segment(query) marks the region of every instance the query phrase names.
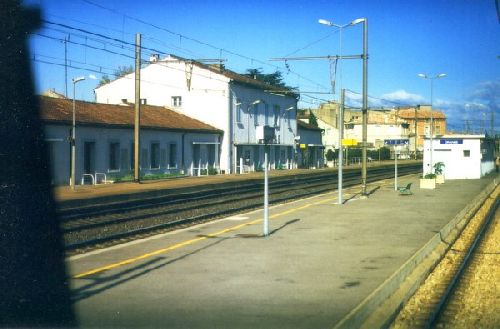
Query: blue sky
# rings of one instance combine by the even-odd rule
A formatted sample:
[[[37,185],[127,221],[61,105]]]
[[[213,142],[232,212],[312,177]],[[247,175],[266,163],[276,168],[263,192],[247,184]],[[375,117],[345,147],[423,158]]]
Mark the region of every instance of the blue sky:
[[[462,130],[468,125],[476,129],[488,128],[494,112],[496,131],[500,131],[500,28],[494,0],[464,0],[298,1],[294,0],[256,1],[215,0],[211,1],[192,0],[176,1],[28,0],[24,4],[39,6],[47,23],[30,38],[37,92],[53,88],[60,93],[65,93],[64,57],[64,37],[70,37],[67,45],[68,79],[79,76],[93,74],[99,79],[104,72],[110,75],[119,66],[128,66],[134,64],[132,47],[118,41],[134,43],[135,33],[142,33],[143,47],[159,50],[162,55],[169,53],[188,58],[223,58],[228,68],[238,72],[251,68],[262,68],[267,74],[280,69],[287,83],[303,91],[300,106],[313,107],[325,100],[338,99],[338,94],[317,94],[317,92],[331,92],[332,63],[324,60],[275,62],[269,59],[279,57],[322,56],[339,54],[339,32],[334,28],[318,24],[318,19],[323,18],[341,25],[363,16],[368,19],[369,39],[369,84],[370,106],[430,104],[430,82],[417,77],[418,72],[433,75],[446,72],[447,77],[434,81],[434,106],[445,111],[451,128]],[[348,104],[358,106],[362,85],[362,60],[344,60],[342,64],[342,85],[355,93],[348,93]],[[342,54],[362,54],[362,24],[343,29]],[[78,84],[76,95],[78,99],[92,100],[97,81],[88,79]],[[336,86],[340,84],[339,67],[337,63]],[[147,59],[152,51],[145,50],[142,58]],[[68,81],[68,94],[72,96],[72,83]],[[118,40],[103,39],[95,33]]]

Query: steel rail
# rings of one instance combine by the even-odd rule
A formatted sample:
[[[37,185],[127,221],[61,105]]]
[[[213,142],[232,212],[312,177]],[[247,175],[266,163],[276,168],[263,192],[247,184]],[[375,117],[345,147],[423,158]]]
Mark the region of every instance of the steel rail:
[[[69,244],[64,247],[67,251],[90,247],[98,244],[131,237],[164,229],[168,229],[177,226],[189,223],[197,222],[212,218],[216,218],[225,215],[239,212],[260,207],[261,205],[260,198],[263,196],[259,195],[254,202],[243,206],[227,208],[213,212],[190,217],[184,219],[176,220],[140,228],[127,230],[128,231],[115,233],[104,237],[95,238]],[[330,182],[316,186],[328,186],[322,189],[279,198],[274,198],[269,202],[272,204],[280,203],[286,201],[310,196],[326,192],[337,187]],[[383,172],[377,175],[380,177],[371,174],[370,182],[390,177],[390,173],[384,174]],[[346,184],[346,186],[353,186],[358,184],[359,172],[357,175],[353,177],[351,182]],[[113,224],[104,224],[101,226],[112,225]],[[297,190],[304,188],[297,188]]]
[[[65,209],[59,209],[58,213],[61,222],[67,222],[71,220],[98,215],[100,216],[120,212],[124,212],[162,206],[166,206],[183,202],[188,202],[210,198],[218,198],[225,195],[233,195],[237,193],[252,191],[259,191],[262,187],[262,182],[254,182],[243,183],[235,189],[235,186],[191,192],[185,192],[173,195],[165,195],[153,197],[143,197],[135,199],[92,206],[88,206]],[[296,185],[303,181],[320,181],[331,178],[336,179],[335,173],[322,173],[315,176],[307,175],[301,177],[294,176],[290,178],[280,178],[270,182],[271,187],[274,189],[284,186],[288,187],[292,184]],[[388,168],[373,168],[370,173],[384,172]],[[414,170],[420,166],[408,165],[401,170]],[[354,168],[346,174],[350,176],[358,175]]]
[[[192,198],[187,198],[179,200],[164,202],[157,204],[150,204],[148,207],[142,206],[124,210],[120,209],[120,213],[112,212],[105,214],[99,211],[93,212],[100,217],[114,215],[118,216],[123,215],[128,217],[106,220],[93,220],[90,218],[85,218],[77,219],[72,222],[66,219],[63,223],[62,233],[66,233],[93,228],[106,225],[111,225],[130,221],[143,219],[154,216],[163,216],[176,213],[215,206],[239,201],[242,197],[241,193],[235,196],[235,190],[227,192],[214,194],[209,194],[205,197],[200,196]],[[315,184],[308,180],[301,185],[292,180],[294,187],[290,188],[290,181],[280,184],[278,191],[275,186],[271,195],[275,195],[292,191],[298,190],[315,188],[327,185],[331,190],[331,183],[325,182],[323,177],[312,179],[313,182],[322,182],[319,184]],[[262,198],[262,187],[258,184],[255,188],[247,189],[243,192],[245,198]],[[126,215],[127,211],[128,213],[146,208],[151,210],[149,212],[135,215]],[[205,203],[193,205],[189,202],[203,200]],[[176,208],[162,209],[170,205],[179,205]],[[230,198],[220,199],[226,196],[231,196]],[[357,177],[357,173],[349,176]],[[87,213],[86,216],[92,215]],[[212,200],[208,202],[205,201]]]
[[[480,242],[483,238],[490,224],[495,217],[496,212],[500,203],[500,199],[497,197],[494,203],[489,210],[482,224],[479,232],[468,249],[468,250],[458,269],[450,282],[436,307],[432,312],[426,324],[425,328],[428,329],[433,328],[446,306],[457,285],[468,266]]]

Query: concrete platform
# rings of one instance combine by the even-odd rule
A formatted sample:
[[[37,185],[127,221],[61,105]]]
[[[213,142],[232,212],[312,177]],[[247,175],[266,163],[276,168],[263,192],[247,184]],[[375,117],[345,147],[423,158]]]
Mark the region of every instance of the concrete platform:
[[[350,200],[342,205],[336,204],[337,192],[327,194],[270,208],[270,236],[262,237],[262,211],[256,211],[118,246],[69,258],[68,264],[72,277],[71,284],[76,301],[75,306],[81,327],[208,328],[331,328],[374,291],[496,178],[491,176],[478,180],[464,180],[448,181],[434,190],[419,190],[417,176],[400,177],[399,186],[413,181],[412,196],[400,196],[394,189],[392,180],[370,184],[368,190],[373,191],[368,199],[358,199],[359,187],[345,191],[345,198]]]

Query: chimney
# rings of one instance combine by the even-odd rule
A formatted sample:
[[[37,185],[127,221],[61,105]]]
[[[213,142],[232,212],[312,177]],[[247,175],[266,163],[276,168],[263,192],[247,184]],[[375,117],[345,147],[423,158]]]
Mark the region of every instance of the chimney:
[[[152,54],[150,57],[149,61],[152,63],[155,63],[159,61],[159,59],[160,55],[158,54]]]

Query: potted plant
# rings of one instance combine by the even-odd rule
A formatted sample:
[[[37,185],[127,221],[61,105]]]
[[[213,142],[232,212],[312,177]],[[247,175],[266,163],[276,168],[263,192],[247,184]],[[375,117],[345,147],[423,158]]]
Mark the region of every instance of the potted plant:
[[[420,179],[420,188],[423,189],[435,189],[436,179],[436,175],[432,173],[429,173],[425,175]]]
[[[443,172],[443,167],[446,165],[442,162],[438,162],[434,164],[434,172],[436,176],[436,183],[439,184],[443,184],[445,180]]]

